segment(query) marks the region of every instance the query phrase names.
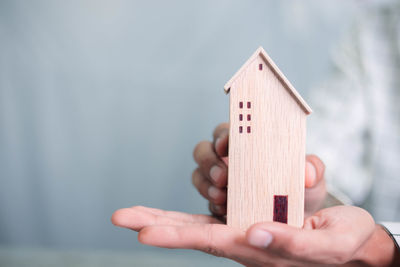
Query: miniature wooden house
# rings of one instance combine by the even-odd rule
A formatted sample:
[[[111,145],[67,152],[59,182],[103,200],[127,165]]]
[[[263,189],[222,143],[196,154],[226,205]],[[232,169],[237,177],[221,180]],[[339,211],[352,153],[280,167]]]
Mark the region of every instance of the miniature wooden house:
[[[276,221],[299,227],[303,225],[304,216],[305,158],[306,116],[312,112],[310,108],[266,53],[261,46],[227,83],[224,88],[226,93],[230,93],[230,126],[229,149],[228,186],[227,225],[245,229],[256,222],[269,221]]]

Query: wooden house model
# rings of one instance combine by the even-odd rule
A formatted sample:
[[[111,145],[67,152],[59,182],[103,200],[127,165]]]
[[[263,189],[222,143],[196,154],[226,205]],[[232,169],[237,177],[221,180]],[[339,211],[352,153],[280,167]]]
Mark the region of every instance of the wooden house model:
[[[231,226],[245,229],[256,222],[269,221],[276,221],[299,227],[303,225],[304,216],[305,158],[306,118],[312,111],[307,104],[266,53],[261,46],[227,83],[224,88],[226,93],[230,93],[230,125],[229,148],[228,183],[227,224]]]

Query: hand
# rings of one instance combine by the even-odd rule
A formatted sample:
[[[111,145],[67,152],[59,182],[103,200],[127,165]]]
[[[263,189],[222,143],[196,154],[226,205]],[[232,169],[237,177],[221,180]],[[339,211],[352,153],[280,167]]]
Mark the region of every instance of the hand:
[[[205,141],[200,142],[195,148],[193,154],[194,158],[199,167],[193,171],[192,178],[192,182],[202,196],[209,200],[209,210],[217,217],[222,218],[226,213],[227,186],[228,162],[228,145],[229,125],[226,123],[221,123],[215,130],[213,134],[213,142]],[[321,208],[326,195],[325,180],[323,179],[325,167],[321,160],[317,156],[309,155],[306,158],[305,181],[305,216],[307,217],[311,215]]]
[[[213,217],[204,215],[195,215],[161,210],[137,206],[116,211],[112,217],[113,224],[140,232],[138,238],[141,243],[154,246],[168,248],[194,249],[218,256],[229,258],[247,266],[305,266],[336,265],[357,266],[367,264],[371,266],[388,266],[394,259],[396,249],[393,242],[380,226],[376,226],[372,217],[363,209],[350,206],[338,206],[321,210],[314,215],[307,218],[302,229],[289,226],[278,222],[258,223],[249,228],[246,232],[240,229],[229,227]]]

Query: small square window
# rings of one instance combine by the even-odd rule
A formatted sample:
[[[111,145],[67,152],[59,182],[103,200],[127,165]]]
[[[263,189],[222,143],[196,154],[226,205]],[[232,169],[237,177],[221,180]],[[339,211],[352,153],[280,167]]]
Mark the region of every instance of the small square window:
[[[241,126],[239,126],[239,133],[242,133],[243,131],[243,127]]]
[[[247,102],[247,108],[250,109],[251,107],[251,102]]]
[[[263,69],[263,65],[261,64],[259,64],[259,70],[261,71]]]
[[[243,114],[239,114],[239,121],[243,121]]]
[[[239,108],[242,109],[243,107],[243,102],[241,100],[239,103]]]
[[[251,114],[248,114],[247,117],[247,121],[251,121]]]
[[[251,133],[251,127],[249,126],[247,126],[247,133]]]

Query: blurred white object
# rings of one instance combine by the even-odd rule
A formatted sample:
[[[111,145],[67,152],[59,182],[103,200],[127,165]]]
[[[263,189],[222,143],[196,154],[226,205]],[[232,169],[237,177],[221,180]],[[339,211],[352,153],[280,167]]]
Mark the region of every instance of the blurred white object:
[[[331,186],[344,192],[357,204],[361,205],[369,210],[377,220],[400,220],[400,196],[398,192],[400,187],[400,42],[400,3],[386,6],[382,6],[367,14],[362,18],[340,47],[334,57],[336,69],[332,80],[312,92],[310,103],[315,112],[310,118],[309,137],[309,147],[325,161],[327,167],[326,176]]]

